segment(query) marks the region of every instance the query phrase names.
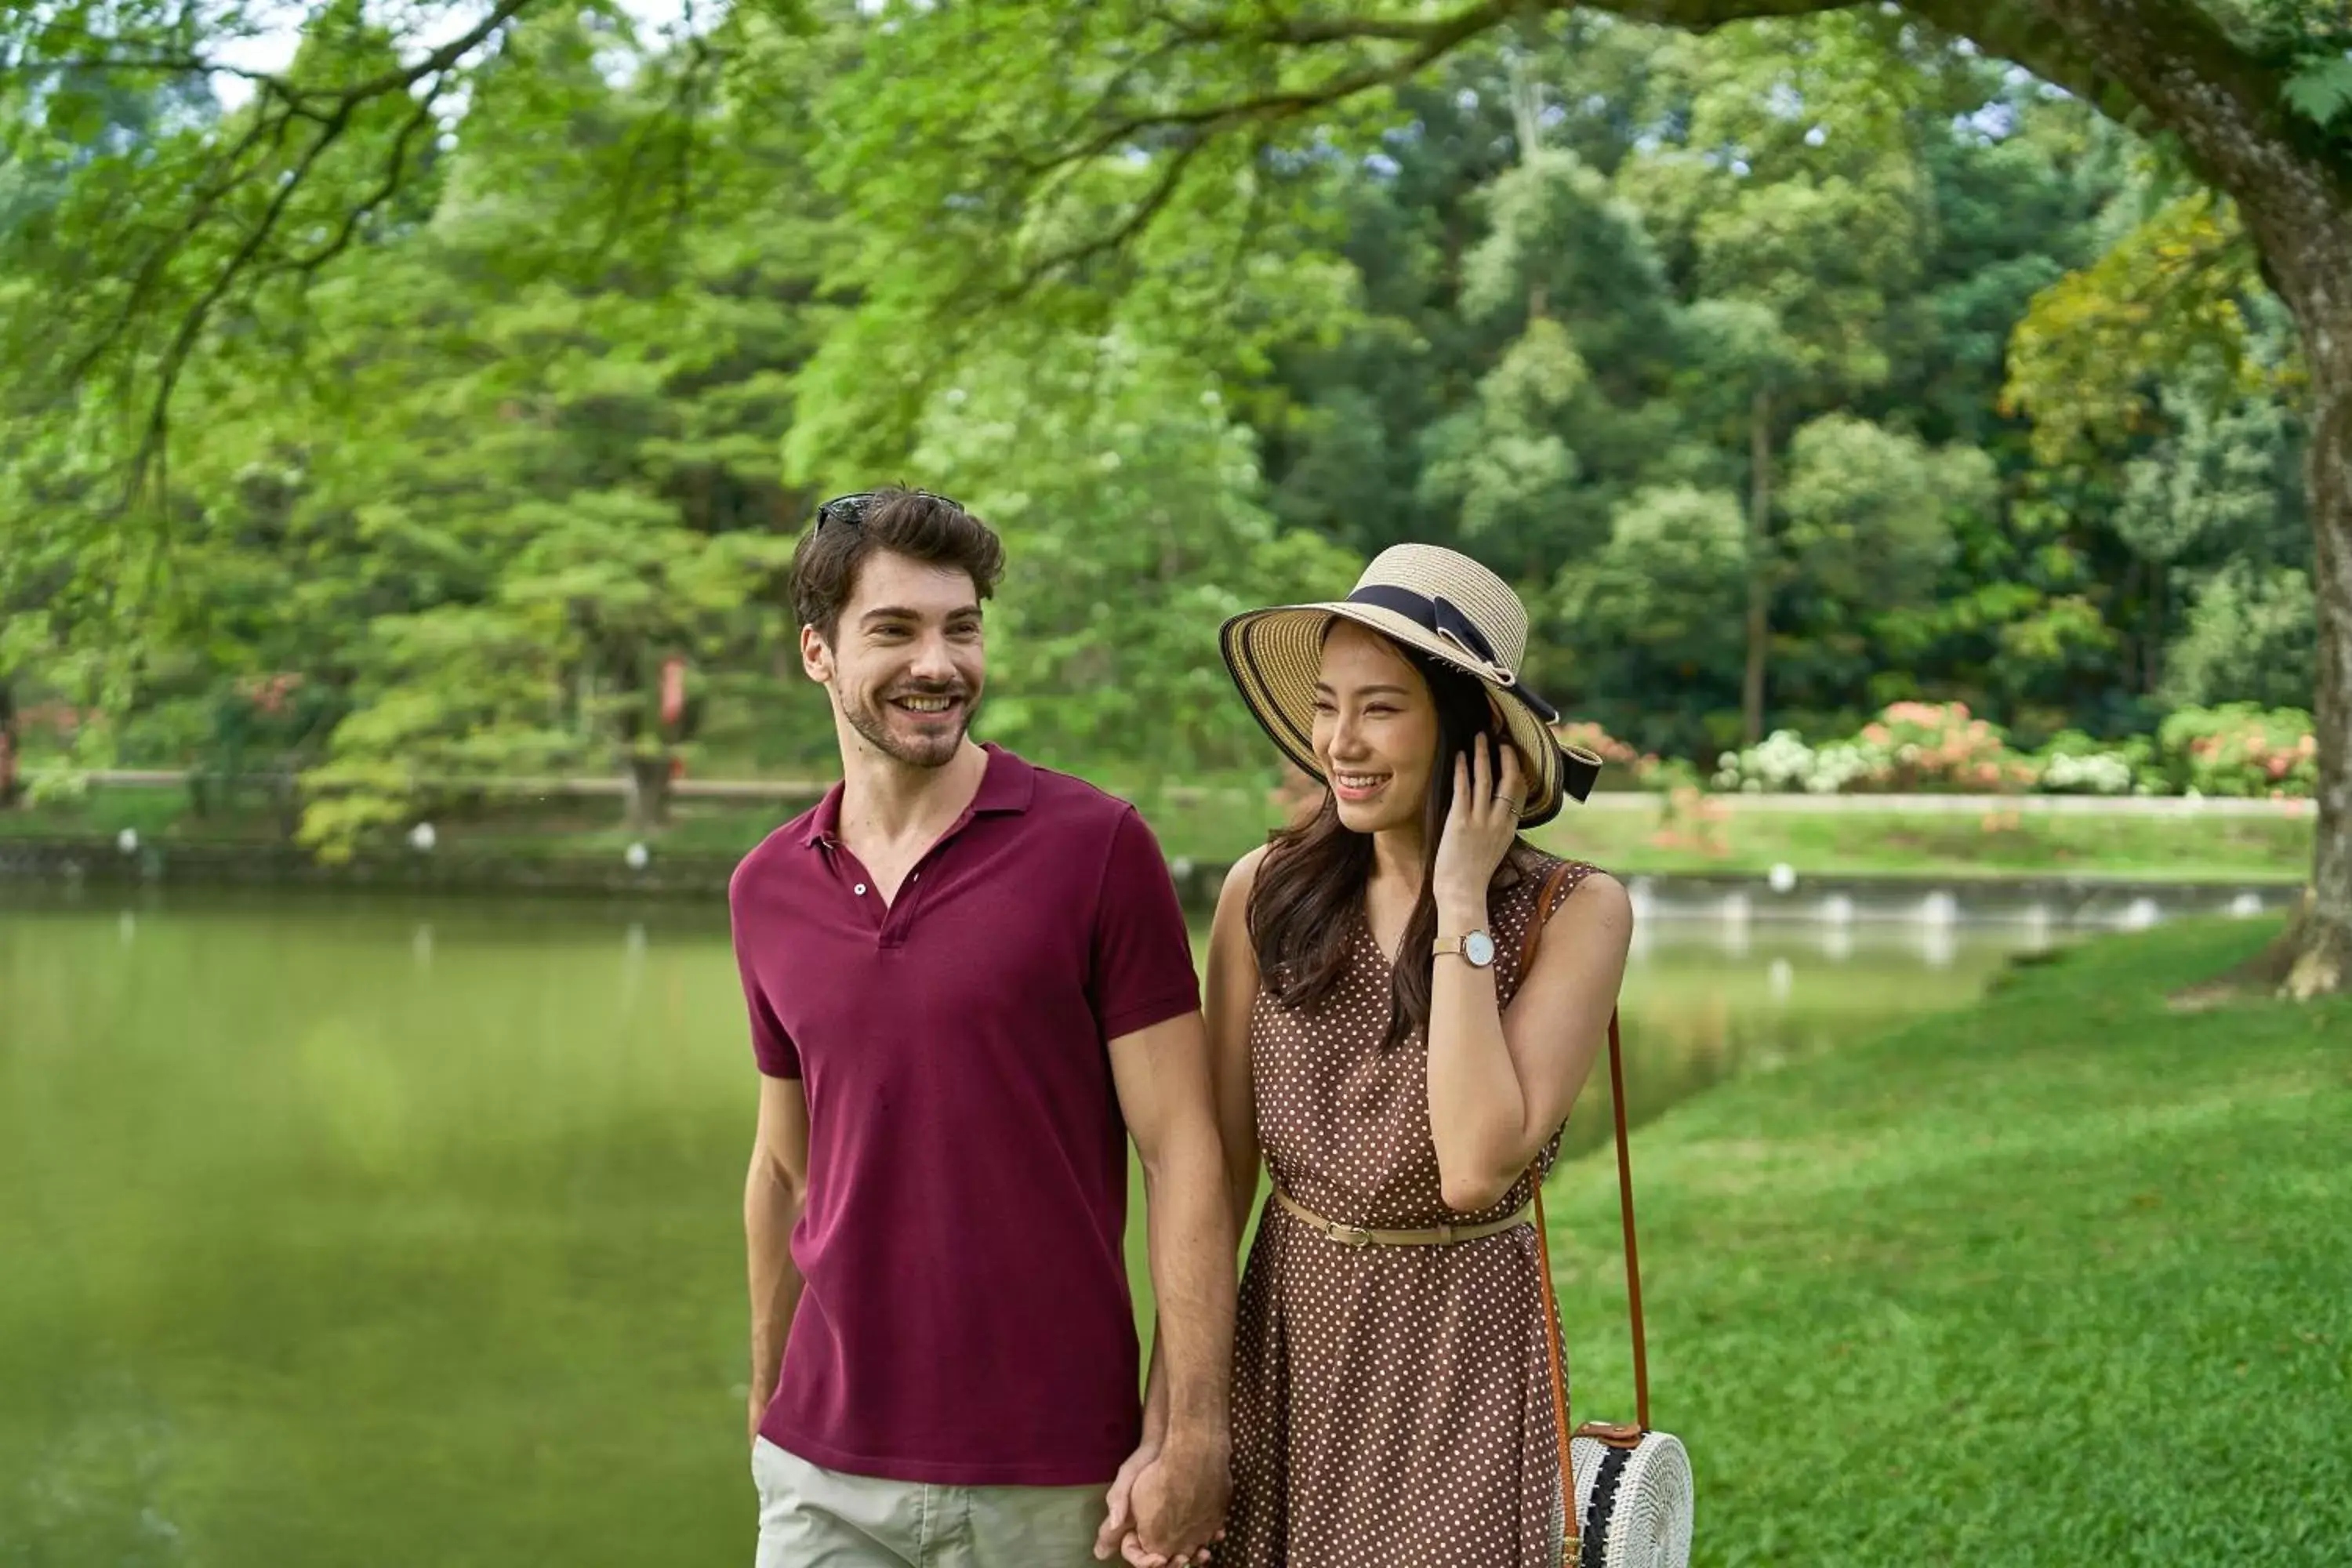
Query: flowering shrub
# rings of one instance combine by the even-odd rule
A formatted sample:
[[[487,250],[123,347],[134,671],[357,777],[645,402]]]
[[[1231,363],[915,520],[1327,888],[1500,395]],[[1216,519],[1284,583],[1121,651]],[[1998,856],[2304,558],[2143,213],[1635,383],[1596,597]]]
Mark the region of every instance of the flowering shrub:
[[[1745,792],[2012,794],[2025,792],[2109,795],[2178,793],[2248,796],[2309,796],[2317,787],[2316,744],[2309,715],[2294,710],[2265,710],[2250,704],[2179,711],[2166,721],[2154,743],[2143,737],[2116,744],[2068,731],[2032,756],[2011,751],[1999,728],[1970,715],[1965,705],[1899,702],[1849,739],[1812,746],[1793,731],[1779,731],[1757,746],[1721,754],[1711,781],[1715,790]]]
[[[2023,759],[2010,751],[2001,730],[1973,716],[1963,703],[1897,702],[1885,709],[1877,721],[1864,728],[1861,741],[1886,759],[1867,778],[1867,787],[1899,791],[1991,792],[2031,785],[2032,774]]]
[[[2028,786],[2034,776],[2023,759],[2010,752],[2000,729],[1970,715],[1965,705],[1898,702],[1888,707],[1855,738],[1813,748],[1790,731],[1778,731],[1759,745],[1718,758],[1715,787],[1755,793],[1799,790],[1818,794],[1903,791],[1994,792]]]
[[[2135,770],[2129,761],[2117,752],[2081,754],[2061,754],[2046,758],[2035,785],[2041,793],[2117,795],[2132,793],[2137,781]]]
[[[2310,795],[2315,792],[2318,773],[2315,737],[2311,715],[2295,710],[2263,710],[2255,704],[2239,703],[2210,709],[2184,709],[2168,717],[2158,731],[2158,745],[2167,772],[2177,787],[2200,794],[2236,796]]]
[[[1839,793],[1855,780],[1866,777],[1880,761],[1871,748],[1853,742],[1835,742],[1816,751],[1790,730],[1776,731],[1758,746],[1720,755],[1713,780],[1716,789],[1757,793],[1776,792]]]
[[[2068,731],[2053,738],[2030,764],[2036,772],[2035,787],[2040,793],[2114,795],[2153,793],[2162,782],[2150,773],[2151,751],[2147,740],[2135,737],[2117,749],[2078,731]]]

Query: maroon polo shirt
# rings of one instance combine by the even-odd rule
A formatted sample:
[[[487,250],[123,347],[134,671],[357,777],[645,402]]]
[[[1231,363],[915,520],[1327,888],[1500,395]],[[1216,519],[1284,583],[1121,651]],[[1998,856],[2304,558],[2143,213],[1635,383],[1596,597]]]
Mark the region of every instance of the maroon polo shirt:
[[[840,1471],[941,1485],[1090,1485],[1108,1482],[1139,1435],[1139,1353],[1123,1260],[1128,1159],[1106,1044],[1199,1005],[1187,929],[1157,842],[1132,805],[992,746],[977,797],[885,904],[837,834],[841,789],[770,837],[738,867],[730,889],[734,939],[761,1071],[803,1080],[811,1119],[807,1203],[790,1243],[805,1284],[762,1435],[811,1463]]]

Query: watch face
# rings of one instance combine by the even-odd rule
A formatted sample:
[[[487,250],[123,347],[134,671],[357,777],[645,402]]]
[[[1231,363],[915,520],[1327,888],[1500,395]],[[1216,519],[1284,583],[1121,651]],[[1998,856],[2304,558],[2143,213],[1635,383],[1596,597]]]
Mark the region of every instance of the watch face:
[[[1463,940],[1462,950],[1465,957],[1474,965],[1483,967],[1489,965],[1493,961],[1495,951],[1492,940],[1486,932],[1479,931],[1468,933]]]

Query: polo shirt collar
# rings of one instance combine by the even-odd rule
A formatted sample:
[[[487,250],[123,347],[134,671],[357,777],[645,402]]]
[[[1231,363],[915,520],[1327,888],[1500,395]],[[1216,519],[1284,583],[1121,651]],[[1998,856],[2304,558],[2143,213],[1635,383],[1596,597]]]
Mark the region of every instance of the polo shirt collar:
[[[1035,791],[1035,767],[1019,756],[990,742],[982,744],[989,760],[983,777],[966,816],[1023,814],[1030,808]],[[801,838],[803,847],[815,847],[837,835],[845,784],[836,783],[821,800]]]

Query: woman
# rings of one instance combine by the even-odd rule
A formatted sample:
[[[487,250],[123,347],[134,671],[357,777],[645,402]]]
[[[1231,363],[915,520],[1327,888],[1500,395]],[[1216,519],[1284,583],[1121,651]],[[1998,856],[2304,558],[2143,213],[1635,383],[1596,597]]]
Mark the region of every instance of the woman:
[[[1549,907],[1538,907],[1558,861],[1517,837],[1590,790],[1598,759],[1563,753],[1547,726],[1559,716],[1517,680],[1526,613],[1501,579],[1457,552],[1406,544],[1381,553],[1346,602],[1257,611],[1227,624],[1222,645],[1241,692],[1282,750],[1329,786],[1318,814],[1234,868],[1216,910],[1208,963],[1208,1013],[1236,1209],[1246,1217],[1263,1156],[1275,1181],[1241,1287],[1234,1393],[1234,1502],[1215,1562],[1257,1568],[1530,1568],[1558,1563],[1562,1519],[1528,1172],[1555,1157],[1560,1129],[1606,1036],[1633,926],[1625,890],[1591,867],[1570,863]],[[1542,928],[1531,964],[1520,965],[1530,926]]]

